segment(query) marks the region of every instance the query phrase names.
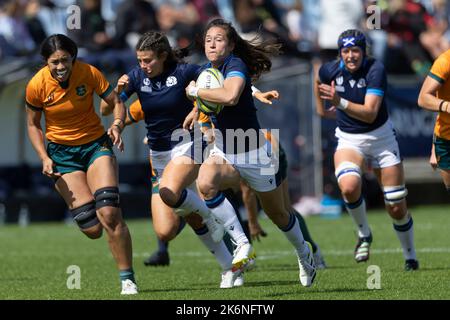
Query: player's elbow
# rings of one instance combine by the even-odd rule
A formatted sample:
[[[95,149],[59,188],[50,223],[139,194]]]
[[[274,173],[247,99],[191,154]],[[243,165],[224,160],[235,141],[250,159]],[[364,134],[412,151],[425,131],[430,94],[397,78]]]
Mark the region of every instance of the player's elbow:
[[[323,109],[316,108],[316,114],[321,117],[324,117],[325,114]]]
[[[424,97],[422,94],[419,94],[417,102],[418,106],[422,108],[425,108],[425,104],[426,104]]]
[[[240,93],[238,92],[233,91],[229,91],[224,95],[224,99],[223,104],[227,106],[233,106],[237,105],[240,99]]]
[[[111,114],[112,113],[108,110],[106,109],[108,108],[101,108],[101,115],[103,116],[107,116]]]
[[[239,97],[235,96],[231,96],[227,98],[224,104],[224,105],[233,106],[237,105],[237,104],[239,101]]]
[[[114,108],[112,108],[106,103],[102,103],[100,106],[100,112],[102,116],[107,116],[111,114],[113,109]]]
[[[370,124],[374,123],[377,118],[377,112],[373,112],[369,114],[368,115],[366,118],[366,122]]]

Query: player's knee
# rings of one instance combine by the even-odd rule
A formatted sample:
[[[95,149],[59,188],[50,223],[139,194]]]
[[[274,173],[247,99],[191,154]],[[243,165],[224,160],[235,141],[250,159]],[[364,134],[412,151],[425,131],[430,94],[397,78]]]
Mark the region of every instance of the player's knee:
[[[199,181],[198,185],[199,191],[203,196],[204,198],[209,199],[213,198],[219,191],[219,189],[212,181],[208,181],[206,180],[201,183]]]
[[[395,206],[399,204],[405,200],[408,193],[407,189],[406,189],[405,185],[399,185],[397,186],[389,186],[383,187],[384,198],[385,200],[386,205]]]
[[[167,187],[160,187],[159,192],[159,194],[163,202],[168,206],[172,208],[176,207],[176,206],[180,199],[181,193],[182,192],[178,193],[174,192],[173,190]]]
[[[359,186],[353,185],[342,185],[341,187],[340,185],[341,193],[344,199],[351,202],[351,199],[359,198],[360,194],[360,190]]]
[[[74,220],[82,231],[88,230],[100,224],[100,222],[97,216],[96,211],[95,200],[77,208],[70,210]]]
[[[100,223],[95,226],[91,227],[92,228],[82,230],[82,231],[88,238],[93,239],[100,239],[103,233],[103,228],[101,224]]]
[[[156,235],[158,239],[164,242],[168,242],[172,240],[176,237],[176,228],[171,228],[171,229],[155,231]]]
[[[216,180],[214,174],[207,174],[200,172],[199,176],[197,178],[197,184],[199,191],[205,198],[209,199],[215,196],[219,190],[219,186],[214,182]]]
[[[407,215],[407,211],[401,203],[396,203],[398,204],[389,205],[388,208],[389,214],[393,220],[402,220]]]

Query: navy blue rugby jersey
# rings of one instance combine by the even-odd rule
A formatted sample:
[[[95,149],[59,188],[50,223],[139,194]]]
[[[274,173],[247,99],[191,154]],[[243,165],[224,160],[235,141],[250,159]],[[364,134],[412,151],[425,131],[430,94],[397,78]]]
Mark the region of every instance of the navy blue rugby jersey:
[[[226,149],[226,129],[241,129],[245,131],[249,129],[254,129],[259,133],[260,125],[256,115],[257,110],[254,103],[251,87],[251,79],[248,73],[248,69],[245,63],[238,57],[232,54],[226,58],[224,62],[219,68],[225,79],[233,77],[242,77],[245,81],[245,86],[242,92],[239,100],[237,104],[233,106],[225,106],[219,114],[211,118],[216,128],[220,130],[224,138],[224,148]],[[234,150],[223,150],[228,153],[236,153],[238,149]],[[205,68],[212,67],[211,63],[205,64]],[[248,145],[245,146],[245,151],[248,151]]]
[[[127,89],[122,92],[121,97],[122,101],[126,101],[133,93],[137,94],[141,105],[147,130],[148,144],[151,149],[157,151],[167,151],[172,149],[179,141],[171,141],[171,136],[174,131],[181,128],[184,120],[191,111],[193,107],[193,102],[186,97],[185,89],[192,80],[196,80],[202,69],[200,66],[189,64],[181,63],[170,67],[165,73],[153,78],[148,78],[144,71],[138,66],[131,70],[128,74],[130,80]]]
[[[319,77],[321,82],[330,85],[334,79],[336,90],[340,97],[355,103],[364,105],[365,98],[366,94],[371,94],[383,97],[381,105],[376,118],[374,122],[370,124],[351,117],[344,111],[337,109],[337,125],[343,131],[349,133],[365,133],[376,129],[381,126],[387,121],[388,117],[385,95],[387,87],[387,82],[385,70],[382,63],[370,58],[365,58],[360,68],[353,74],[347,71],[342,60],[329,62],[323,65],[319,71]]]

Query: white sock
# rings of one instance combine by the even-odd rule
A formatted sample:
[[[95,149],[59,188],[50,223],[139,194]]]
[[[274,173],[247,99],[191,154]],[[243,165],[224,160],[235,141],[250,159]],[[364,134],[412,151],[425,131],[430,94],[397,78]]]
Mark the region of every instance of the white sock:
[[[181,197],[179,201],[180,203],[176,205],[175,211],[177,212],[182,211],[182,217],[191,213],[195,213],[199,214],[203,218],[210,218],[211,212],[205,204],[205,203],[196,193],[189,189],[184,189],[182,193]]]
[[[289,214],[289,221],[288,225],[284,228],[280,229],[289,241],[295,248],[299,257],[304,257],[307,252],[307,245],[305,241],[304,240],[303,235],[301,231],[299,223],[297,219],[294,214]]]
[[[413,259],[416,260],[416,253],[414,243],[414,235],[413,220],[409,213],[402,219],[398,220],[393,219],[393,226],[395,230],[402,247],[405,260]]]
[[[206,226],[201,229],[194,231],[200,239],[201,241],[215,257],[223,271],[231,269],[233,256],[231,254],[228,250],[223,240],[217,243],[213,241],[211,237],[211,233]]]
[[[362,196],[357,202],[353,203],[345,203],[347,210],[353,219],[353,220],[357,227],[358,231],[358,237],[362,238],[363,237],[368,237],[370,234],[370,229],[368,223],[366,211],[366,205],[364,200]]]
[[[245,243],[249,243],[249,241],[243,230],[242,226],[239,221],[233,206],[231,204],[226,198],[223,193],[219,192],[213,199],[204,201],[206,204],[216,218],[223,223],[226,231],[234,241],[237,245]]]

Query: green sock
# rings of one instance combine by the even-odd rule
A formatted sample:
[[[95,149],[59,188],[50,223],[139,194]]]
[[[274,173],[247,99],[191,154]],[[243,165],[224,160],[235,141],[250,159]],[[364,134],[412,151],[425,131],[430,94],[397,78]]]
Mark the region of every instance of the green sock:
[[[134,282],[135,284],[134,272],[132,268],[128,269],[119,271],[120,280],[123,281],[128,279]]]
[[[294,208],[291,208],[291,213],[295,215],[297,218],[299,222],[300,228],[302,232],[304,239],[310,243],[313,249],[313,253],[315,253],[317,250],[317,246],[313,240],[312,239],[308,229],[305,221],[301,214],[297,212]]]

